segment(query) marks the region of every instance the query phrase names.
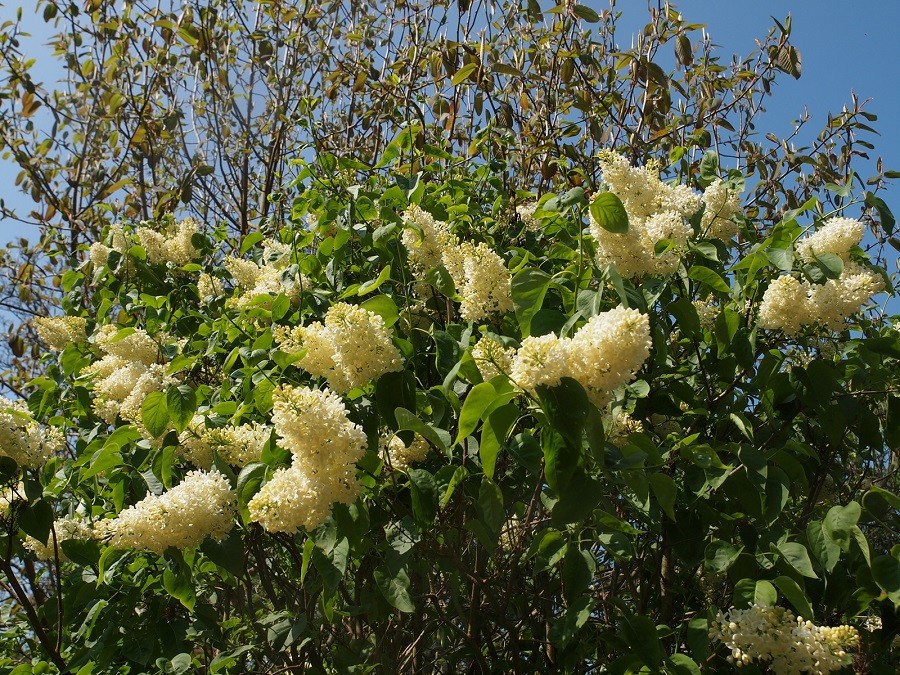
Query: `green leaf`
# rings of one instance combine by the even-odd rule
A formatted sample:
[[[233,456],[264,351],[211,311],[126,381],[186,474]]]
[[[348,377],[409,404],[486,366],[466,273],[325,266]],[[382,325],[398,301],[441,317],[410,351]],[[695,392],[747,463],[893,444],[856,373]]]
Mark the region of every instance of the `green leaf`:
[[[536,388],[543,409],[552,427],[562,435],[576,450],[581,448],[583,432],[590,404],[585,391],[580,383],[573,378],[562,377],[559,385],[552,387],[541,385]]]
[[[786,576],[780,576],[773,580],[775,585],[782,593],[804,619],[811,620],[815,619],[813,609],[805,593],[796,581]]]
[[[399,318],[399,311],[397,306],[393,299],[385,295],[381,294],[374,297],[362,303],[361,307],[366,310],[382,317],[386,328],[394,325]]]
[[[474,62],[465,65],[458,70],[451,79],[451,84],[454,86],[459,86],[464,81],[473,73],[474,73],[480,65]]]
[[[831,540],[825,533],[823,525],[821,521],[811,521],[807,527],[807,538],[809,545],[811,551],[826,572],[830,573],[834,568],[839,560],[841,551],[840,547]]]
[[[705,188],[713,182],[719,177],[719,161],[717,153],[713,150],[708,150],[704,155],[700,162],[699,170],[700,178],[700,185]]]
[[[776,589],[770,582],[763,580],[758,580],[755,585],[754,596],[754,603],[759,605],[768,606],[775,606],[778,598]]]
[[[843,270],[843,262],[840,257],[832,253],[823,253],[819,254],[815,254],[814,257],[818,267],[826,278],[831,279],[835,279],[839,278]]]
[[[391,267],[389,263],[382,270],[376,279],[365,282],[359,286],[356,295],[361,296],[367,294],[377,289],[386,281],[390,279],[391,271]]]
[[[456,444],[473,433],[486,410],[497,400],[498,395],[491,382],[484,382],[474,386],[466,396],[459,416],[458,431],[454,444]]]
[[[685,654],[681,653],[676,653],[669,657],[668,662],[670,665],[669,672],[675,675],[701,675],[701,670],[695,661]]]
[[[786,542],[778,545],[778,550],[784,558],[797,572],[803,576],[816,579],[819,576],[814,572],[810,558],[806,547],[799,543],[795,542]]]
[[[166,394],[162,392],[152,392],[146,396],[142,405],[142,420],[144,425],[150,434],[154,437],[158,437],[164,433],[168,427],[169,417]]]
[[[497,456],[509,432],[519,418],[519,409],[515,404],[509,403],[491,411],[483,426],[479,448],[479,455],[484,473],[489,478],[493,478]]]
[[[614,194],[610,192],[604,192],[596,195],[591,202],[589,210],[592,218],[597,225],[612,233],[621,234],[628,232],[628,215],[621,200]]]
[[[712,571],[721,574],[726,572],[735,562],[743,550],[743,547],[738,548],[726,542],[716,540],[707,545],[705,552],[705,566]]]
[[[192,419],[197,408],[197,404],[196,395],[193,389],[187,385],[171,386],[166,393],[166,408],[170,420],[178,431],[181,432],[185,430]]]
[[[503,499],[501,490],[495,483],[488,478],[484,478],[479,488],[478,505],[477,511],[479,520],[484,526],[491,539],[490,548],[496,543],[506,518],[503,506]]]
[[[552,279],[549,275],[537,268],[523,268],[513,279],[511,285],[511,294],[515,312],[523,337],[529,337],[531,323],[534,316],[540,309]]]
[[[896,224],[895,218],[890,210],[884,200],[872,193],[867,191],[865,194],[865,203],[869,206],[875,208],[879,215],[882,227],[888,236],[892,235]]]
[[[859,520],[861,513],[861,506],[854,501],[845,506],[836,505],[829,510],[823,522],[823,531],[827,537],[845,552],[849,551],[851,541],[853,537],[853,529]]]
[[[416,432],[445,453],[449,447],[451,439],[449,433],[442,429],[438,428],[419,419],[415,414],[404,408],[400,407],[395,409],[395,416],[400,430],[406,429]]]
[[[186,567],[175,572],[167,568],[163,573],[163,584],[166,591],[173,597],[179,600],[189,611],[193,611],[194,606],[196,602],[196,595],[190,574]]]
[[[877,585],[887,594],[889,599],[893,602],[895,610],[900,606],[900,560],[893,556],[885,555],[880,555],[873,559],[871,568],[872,576]]]
[[[662,664],[664,653],[658,637],[655,624],[648,617],[637,615],[625,616],[622,628],[622,635],[635,653],[654,671]]]
[[[600,21],[600,16],[596,11],[585,5],[577,4],[572,9],[572,11],[576,16],[589,23],[596,23]]]
[[[416,388],[415,376],[412,371],[403,370],[384,374],[375,382],[375,402],[381,421],[392,430],[398,430],[398,426],[395,414],[396,408],[414,409],[416,402],[415,394]]]
[[[25,505],[17,511],[17,523],[23,532],[44,544],[51,544],[50,539],[50,531],[54,521],[54,513],[49,503],[42,498],[32,503]]]
[[[375,568],[374,575],[377,587],[389,604],[404,613],[411,613],[415,611],[415,604],[410,591],[411,582],[405,567],[398,569],[396,574],[392,574],[385,566]]]
[[[689,268],[688,274],[689,278],[699,282],[718,292],[727,293],[731,290],[728,285],[720,275],[711,269],[700,265],[694,265]]]
[[[673,521],[676,521],[674,507],[677,495],[677,488],[675,482],[669,475],[661,473],[654,473],[649,478],[651,488],[665,514]]]

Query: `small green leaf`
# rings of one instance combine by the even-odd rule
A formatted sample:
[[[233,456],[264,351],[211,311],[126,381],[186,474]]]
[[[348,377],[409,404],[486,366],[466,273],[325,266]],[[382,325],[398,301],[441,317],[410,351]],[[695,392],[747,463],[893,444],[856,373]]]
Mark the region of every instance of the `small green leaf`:
[[[610,192],[596,194],[590,205],[590,214],[593,220],[602,228],[612,233],[622,234],[627,232],[629,224],[628,215],[622,202],[619,197]]]
[[[728,293],[730,288],[723,278],[717,273],[711,269],[700,265],[694,265],[689,268],[688,274],[689,278],[704,284],[713,290],[724,293]]]
[[[705,550],[705,566],[712,571],[718,573],[725,573],[737,559],[743,550],[743,547],[738,548],[726,542],[717,540],[708,544]]]
[[[774,584],[794,607],[800,616],[807,620],[811,620],[815,619],[813,609],[804,591],[796,581],[786,576],[779,576],[774,580]]]
[[[661,473],[655,473],[650,476],[649,480],[651,488],[659,503],[665,513],[672,521],[676,521],[674,507],[677,495],[677,488],[675,482],[669,475]]]
[[[857,502],[853,501],[845,506],[838,505],[831,508],[823,521],[823,530],[827,537],[844,551],[849,551],[851,541],[853,537],[853,529],[859,520],[861,513],[861,507]]]
[[[154,437],[158,437],[164,433],[168,427],[169,419],[169,414],[167,408],[167,398],[165,393],[161,392],[153,392],[147,395],[142,405],[142,420],[144,425],[150,434]]]
[[[404,408],[399,407],[395,409],[395,416],[400,430],[407,429],[416,432],[430,442],[436,447],[445,452],[450,446],[451,438],[447,431],[438,428],[419,419],[415,414]]]
[[[377,315],[381,316],[384,321],[385,327],[390,327],[394,325],[399,318],[399,311],[397,306],[393,299],[385,295],[381,294],[369,299],[361,305],[362,308]]]
[[[458,86],[475,71],[479,67],[478,63],[473,62],[465,65],[457,71],[451,79],[451,84],[454,86]]]
[[[596,11],[585,5],[577,4],[572,9],[572,11],[576,16],[589,23],[596,23],[600,21],[600,16]]]
[[[528,337],[530,333],[530,328],[533,317],[540,310],[551,281],[551,277],[539,269],[526,267],[513,278],[511,286],[511,295],[517,320],[523,337]]]
[[[814,572],[810,558],[806,547],[799,543],[795,542],[788,542],[777,545],[778,550],[787,562],[799,573],[803,576],[816,579],[819,576]]]
[[[166,407],[170,420],[179,432],[184,431],[192,419],[197,407],[196,395],[193,389],[187,385],[171,386],[166,395]]]
[[[391,574],[386,567],[375,568],[374,575],[376,584],[385,599],[394,607],[403,613],[411,613],[415,611],[415,604],[409,590],[411,584],[409,576],[405,568],[401,567],[396,574]]]

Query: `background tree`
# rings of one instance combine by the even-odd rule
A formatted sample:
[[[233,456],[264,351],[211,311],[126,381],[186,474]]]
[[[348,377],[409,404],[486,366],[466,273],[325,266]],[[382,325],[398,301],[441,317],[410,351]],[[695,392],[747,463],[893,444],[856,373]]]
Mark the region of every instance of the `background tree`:
[[[754,121],[778,74],[801,74],[788,22],[777,24],[758,52],[727,66],[670,5],[651,8],[649,23],[630,51],[615,47],[615,14],[581,6],[334,4],[300,8],[224,3],[166,10],[151,6],[42,7],[62,32],[57,43],[70,79],[67,91],[52,93],[33,83],[13,25],[5,27],[5,107],[0,132],[35,198],[43,239],[11,249],[6,303],[21,315],[66,312],[66,320],[35,323],[41,337],[12,336],[8,386],[29,401],[0,409],[5,483],[0,547],[10,630],[3,634],[6,670],[82,672],[495,671],[723,672],[735,654],[761,669],[793,624],[835,664],[852,661],[859,672],[895,672],[897,619],[896,332],[870,302],[871,290],[890,287],[882,248],[892,234],[893,216],[876,194],[884,176],[856,179],[850,167],[870,120],[856,105],[832,120],[811,149],[755,135]],[[855,629],[819,632],[778,615],[770,644],[734,646],[716,612],[755,606],[733,621],[761,621],[775,604],[827,627],[849,622]]]

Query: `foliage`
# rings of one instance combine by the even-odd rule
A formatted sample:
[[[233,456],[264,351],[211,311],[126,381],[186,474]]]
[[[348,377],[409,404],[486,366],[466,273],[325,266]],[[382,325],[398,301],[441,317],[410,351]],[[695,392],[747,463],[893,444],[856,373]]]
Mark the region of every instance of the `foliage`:
[[[852,183],[876,192],[884,177],[881,172],[864,183],[850,174],[851,159],[869,152],[872,116],[856,102],[832,118],[810,147],[791,146],[810,118],[799,109],[797,129],[788,139],[758,135],[755,122],[779,74],[800,75],[800,54],[790,43],[790,20],[777,24],[755,52],[728,63],[698,24],[686,21],[673,6],[651,7],[649,22],[636,38],[616,36],[616,5],[599,13],[581,4],[549,6],[536,2],[482,2],[367,3],[332,0],[300,8],[293,3],[222,0],[74,4],[40,0],[36,10],[54,32],[53,53],[42,56],[43,72],[58,72],[59,82],[41,82],[19,20],[0,27],[0,153],[21,167],[15,184],[35,203],[30,212],[14,212],[0,200],[0,215],[37,225],[40,239],[13,243],[2,252],[0,306],[18,320],[9,331],[3,385],[22,395],[25,382],[39,372],[35,336],[24,321],[49,314],[59,305],[61,276],[81,245],[98,240],[107,225],[121,218],[144,220],[175,212],[246,235],[257,227],[275,230],[290,216],[290,197],[283,189],[296,174],[292,159],[328,153],[373,165],[389,145],[401,125],[416,129],[403,141],[427,152],[413,169],[445,170],[453,157],[502,162],[506,192],[598,185],[597,150],[611,146],[627,149],[629,158],[666,157],[684,175],[710,147],[750,177],[749,213],[770,221],[806,202],[826,185],[844,186],[827,196],[828,203],[843,204]],[[883,202],[872,192],[866,211],[881,214]]]
[[[84,52],[121,40],[108,80],[85,74],[80,97],[99,106],[96,87],[137,86],[103,116],[59,113],[63,124],[141,124],[146,134],[116,147],[81,134],[73,156],[96,169],[122,157],[121,186],[103,195],[103,180],[55,191],[68,172],[52,160],[22,164],[39,201],[56,192],[67,206],[49,217],[32,276],[58,270],[59,293],[22,299],[36,308],[55,302],[72,320],[42,331],[25,411],[11,410],[29,443],[63,432],[66,446],[39,467],[17,466],[4,451],[1,551],[4,672],[142,673],[225,672],[732,672],[718,627],[719,612],[796,615],[822,626],[852,625],[860,646],[834,658],[859,672],[896,672],[900,591],[897,469],[900,333],[868,300],[834,329],[810,319],[789,333],[759,325],[760,308],[786,276],[819,293],[860,269],[892,291],[882,251],[894,225],[889,208],[849,169],[867,113],[856,108],[834,120],[813,149],[765,148],[752,138],[752,120],[777,70],[799,76],[799,57],[781,23],[758,55],[728,71],[674,11],[657,13],[632,51],[613,47],[614,15],[571,4],[541,14],[534,3],[501,15],[483,43],[462,28],[452,52],[438,31],[441,6],[327,4],[290,24],[276,3],[258,6],[256,33],[239,24],[244,12],[188,10],[174,19],[142,7],[89,6],[96,32],[79,47],[72,34],[60,44],[84,68]],[[149,124],[194,85],[195,73],[254,73],[271,75],[265,87],[309,82],[308,121],[250,112],[235,144],[209,144],[221,157],[182,182],[194,155],[179,124]],[[381,41],[390,58],[408,57],[393,75],[371,76],[365,49],[333,71],[319,68],[327,45],[313,40]],[[622,150],[660,199],[679,194],[684,214],[647,207],[615,181],[609,146]],[[808,242],[838,215],[858,215],[870,231],[866,244],[824,254]],[[638,233],[645,254],[668,263],[649,273],[619,274],[612,245]],[[749,192],[725,229],[711,218],[712,194],[723,187]],[[234,94],[210,75],[215,98],[196,115],[232,115]],[[170,69],[144,70],[164,96],[125,74],[165,52]],[[29,153],[29,130],[4,118],[4,142]],[[26,66],[8,81],[10,105],[22,105]],[[253,126],[284,122],[282,146],[268,165],[274,133]],[[312,70],[270,67],[293,49]],[[260,517],[268,503],[310,519]],[[161,141],[156,174],[136,164]],[[656,62],[665,44],[678,56],[669,74]],[[78,193],[80,231],[66,220]],[[79,11],[47,4],[48,20]],[[147,33],[124,31],[120,10]],[[372,121],[358,135],[348,112]],[[177,201],[198,217],[177,223]],[[213,123],[190,128],[211,143]],[[460,4],[455,20],[480,25]],[[284,18],[283,43],[267,30]]]

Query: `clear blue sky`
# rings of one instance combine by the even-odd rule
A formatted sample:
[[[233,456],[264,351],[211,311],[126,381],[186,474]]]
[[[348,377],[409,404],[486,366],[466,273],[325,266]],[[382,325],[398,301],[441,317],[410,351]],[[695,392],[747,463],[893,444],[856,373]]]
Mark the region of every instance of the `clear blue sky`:
[[[866,109],[878,115],[876,127],[881,133],[872,156],[882,155],[887,169],[900,170],[900,84],[896,69],[900,59],[900,41],[896,38],[900,25],[900,0],[857,0],[851,4],[834,0],[756,0],[752,2],[732,0],[683,0],[675,3],[687,22],[706,23],[712,40],[721,46],[724,60],[732,53],[746,54],[755,48],[754,40],[765,36],[774,16],[782,21],[789,12],[793,15],[793,43],[802,51],[803,75],[799,81],[784,75],[759,129],[785,136],[806,105],[813,118],[802,141],[809,142],[824,124],[828,111],[839,112],[854,91],[862,100],[871,99]],[[619,28],[618,41],[623,46],[630,46],[630,34],[645,24],[647,13],[645,0],[619,0],[617,10],[625,12]],[[41,19],[33,16],[33,4],[25,10],[26,24],[36,36],[30,44],[39,63],[52,64],[49,48],[42,46],[48,32]],[[9,204],[21,204],[23,212],[30,208],[30,199],[19,196],[13,185],[16,170],[8,163],[0,161],[0,194]],[[28,229],[0,221],[0,245],[17,236],[30,235]],[[882,195],[896,215],[900,215],[900,188],[895,183]],[[9,5],[0,7],[0,23],[15,16],[16,0],[5,0]],[[586,0],[582,3],[601,11],[609,5],[605,0]],[[858,172],[865,178],[873,172],[862,164]]]

